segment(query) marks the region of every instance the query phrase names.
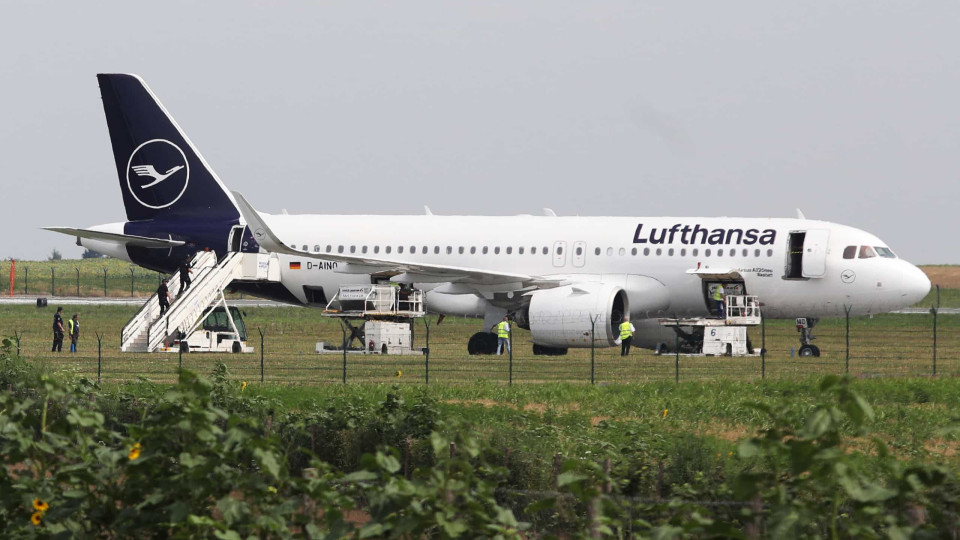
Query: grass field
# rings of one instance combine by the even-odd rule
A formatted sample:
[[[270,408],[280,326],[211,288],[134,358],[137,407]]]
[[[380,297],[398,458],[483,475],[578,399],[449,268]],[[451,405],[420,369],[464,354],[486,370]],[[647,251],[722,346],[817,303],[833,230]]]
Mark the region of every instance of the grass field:
[[[802,358],[795,354],[799,343],[792,321],[770,321],[765,326],[767,357],[721,357],[655,356],[651,351],[635,349],[628,358],[619,357],[619,348],[596,349],[592,368],[594,381],[600,384],[665,380],[760,379],[802,379],[818,374],[841,374],[847,371],[859,377],[895,376],[910,377],[934,375],[933,317],[929,315],[889,315],[851,319],[849,361],[847,355],[846,320],[824,320],[815,328],[822,357]],[[563,357],[532,356],[529,332],[516,330],[512,366],[507,356],[467,356],[466,343],[470,335],[480,329],[480,320],[450,317],[438,327],[431,317],[429,367],[425,356],[348,355],[346,365],[347,382],[392,382],[420,385],[426,381],[428,368],[431,383],[471,384],[488,382],[497,384],[514,383],[567,382],[588,385],[591,379],[591,350],[573,349]],[[317,309],[291,308],[247,308],[245,320],[255,353],[244,355],[189,354],[182,357],[183,366],[203,372],[220,357],[237,376],[259,382],[261,345],[258,328],[263,331],[264,381],[301,384],[341,383],[345,374],[342,354],[316,355],[315,344],[318,340],[339,344],[343,336],[339,322],[321,317]],[[0,334],[8,337],[21,332],[22,355],[48,366],[50,370],[96,377],[98,356],[95,332],[102,334],[101,377],[105,380],[132,380],[142,376],[160,382],[173,381],[180,359],[177,353],[132,354],[119,352],[120,331],[137,306],[78,306],[83,332],[78,355],[49,353],[53,307],[40,309],[30,306],[1,306],[0,311]],[[936,375],[960,376],[960,316],[939,315],[937,321]],[[425,328],[422,320],[415,325],[415,346],[425,346]],[[749,330],[754,346],[759,350],[762,340],[760,327]]]

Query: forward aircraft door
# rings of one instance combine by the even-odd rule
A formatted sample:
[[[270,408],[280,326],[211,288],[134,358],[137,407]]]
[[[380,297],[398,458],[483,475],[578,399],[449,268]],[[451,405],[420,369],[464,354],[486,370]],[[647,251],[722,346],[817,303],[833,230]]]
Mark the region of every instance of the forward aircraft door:
[[[553,246],[553,265],[556,267],[563,267],[566,262],[566,241],[556,241]]]
[[[585,263],[586,249],[586,245],[584,241],[578,241],[573,243],[573,257],[572,255],[573,266],[579,268],[583,267]]]
[[[802,276],[808,278],[819,278],[824,276],[826,272],[826,254],[829,236],[829,230],[825,229],[820,229],[816,230],[807,230],[803,243]]]

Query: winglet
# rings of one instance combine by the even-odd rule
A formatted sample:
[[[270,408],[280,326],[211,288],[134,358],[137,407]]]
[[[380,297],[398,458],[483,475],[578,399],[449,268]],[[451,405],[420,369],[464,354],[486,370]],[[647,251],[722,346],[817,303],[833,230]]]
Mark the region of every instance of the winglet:
[[[425,215],[429,215],[427,216],[434,215],[429,207],[430,206],[425,205],[424,204],[424,209]]]
[[[802,211],[798,208],[796,210],[797,215],[797,219],[804,220],[806,219]]]
[[[554,211],[553,209],[544,207],[546,208],[542,208],[544,216],[551,217],[557,217],[557,215]]]
[[[269,228],[256,211],[239,191],[232,191],[234,197],[241,215],[246,222],[260,246],[270,252],[274,252],[288,254],[301,254],[303,253],[285,245],[273,231]]]

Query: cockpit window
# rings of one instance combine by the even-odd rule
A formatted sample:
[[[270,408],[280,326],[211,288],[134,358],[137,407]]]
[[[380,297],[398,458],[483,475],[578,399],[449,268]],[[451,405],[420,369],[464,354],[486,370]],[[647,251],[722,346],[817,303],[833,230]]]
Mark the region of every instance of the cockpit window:
[[[883,247],[875,247],[876,252],[880,257],[889,258],[896,258],[896,255],[889,248]]]
[[[860,246],[859,257],[861,259],[876,257],[876,253],[872,247],[868,246]]]
[[[843,259],[852,259],[856,258],[857,250],[857,246],[847,246],[843,252]]]

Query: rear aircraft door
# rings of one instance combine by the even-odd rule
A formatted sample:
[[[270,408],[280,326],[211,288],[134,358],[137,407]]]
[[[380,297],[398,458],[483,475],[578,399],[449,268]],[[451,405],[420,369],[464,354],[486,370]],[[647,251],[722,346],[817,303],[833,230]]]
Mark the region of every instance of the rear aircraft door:
[[[806,278],[819,278],[824,276],[826,272],[826,254],[830,230],[826,229],[807,230],[803,243],[802,276]]]
[[[583,267],[585,263],[586,249],[586,245],[584,241],[578,241],[573,243],[573,257],[572,255],[573,266],[579,268]]]
[[[566,241],[556,241],[553,246],[553,265],[556,267],[561,267],[565,266],[566,262]]]

